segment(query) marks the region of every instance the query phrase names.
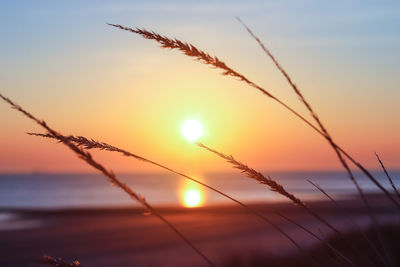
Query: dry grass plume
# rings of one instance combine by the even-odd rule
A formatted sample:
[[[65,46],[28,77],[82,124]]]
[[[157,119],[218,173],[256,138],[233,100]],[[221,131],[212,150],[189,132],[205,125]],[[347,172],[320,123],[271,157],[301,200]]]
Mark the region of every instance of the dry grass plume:
[[[248,177],[257,181],[261,184],[266,185],[271,190],[291,200],[294,204],[299,206],[303,208],[310,214],[321,222],[333,231],[338,234],[341,232],[338,230],[318,214],[311,209],[307,204],[291,193],[286,190],[282,185],[278,183],[270,176],[266,177],[261,173],[236,160],[233,156],[224,154],[213,149],[201,143],[197,143],[198,146],[207,150],[226,160],[229,163],[235,168],[239,170],[243,173],[247,175]]]

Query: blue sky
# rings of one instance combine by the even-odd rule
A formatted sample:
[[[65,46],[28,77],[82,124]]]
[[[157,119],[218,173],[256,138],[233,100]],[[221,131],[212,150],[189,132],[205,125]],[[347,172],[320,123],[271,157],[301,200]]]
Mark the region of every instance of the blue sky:
[[[160,158],[170,157],[179,141],[171,141],[171,147],[165,146],[163,152],[155,152],[154,144],[164,146],[163,137],[153,136],[152,142],[146,146],[144,140],[153,132],[163,132],[169,138],[174,138],[174,130],[154,129],[155,125],[168,121],[173,129],[181,118],[193,111],[210,121],[210,130],[217,131],[222,124],[232,135],[229,139],[211,135],[209,141],[231,152],[239,153],[258,166],[265,167],[259,156],[269,159],[273,168],[312,168],[316,157],[321,160],[321,168],[335,168],[333,155],[320,152],[328,150],[325,144],[313,140],[312,134],[278,107],[271,105],[242,84],[219,76],[216,72],[176,53],[159,49],[155,43],[107,26],[107,22],[141,27],[190,42],[224,60],[235,68],[266,87],[300,111],[304,111],[280,74],[234,18],[239,15],[269,47],[303,90],[334,134],[355,153],[361,155],[369,165],[374,166],[373,150],[382,151],[389,167],[400,168],[399,114],[400,84],[400,1],[2,1],[0,12],[0,68],[1,92],[46,118],[56,126],[72,133],[82,133],[123,143]],[[10,149],[21,143],[32,146],[32,151],[43,144],[34,144],[22,134],[31,125],[1,104],[0,119],[7,127],[1,145]],[[10,159],[1,159],[0,169],[19,168],[46,168],[46,153],[40,161],[26,165],[35,155],[27,153],[27,159],[21,160],[16,156]],[[220,103],[238,119],[229,121],[218,111],[219,117],[210,115]],[[303,145],[311,142],[313,147],[308,151],[309,157],[297,164],[296,153],[306,149]],[[282,151],[275,147],[273,156],[261,148],[275,144],[280,140]],[[238,106],[250,114],[267,114],[263,117],[245,116],[237,113]],[[125,126],[128,112],[138,125]],[[175,157],[175,162],[186,165],[187,156]],[[178,88],[198,88],[205,90],[197,93]],[[110,120],[119,133],[109,131]],[[137,140],[127,140],[133,133],[137,134]],[[111,111],[103,107],[115,105],[115,110]],[[109,119],[107,123],[100,121],[97,116]],[[249,142],[238,142],[244,136]],[[201,107],[199,98],[207,104]],[[117,124],[115,117],[122,117]]]

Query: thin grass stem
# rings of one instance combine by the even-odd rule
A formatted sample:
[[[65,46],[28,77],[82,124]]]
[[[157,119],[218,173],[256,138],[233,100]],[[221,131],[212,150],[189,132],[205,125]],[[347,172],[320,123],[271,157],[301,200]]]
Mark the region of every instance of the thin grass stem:
[[[378,154],[375,151],[375,154],[384,172],[392,187],[397,196],[400,198],[400,194],[391,177],[387,171],[385,167]]]
[[[342,253],[333,247],[329,242],[322,238],[321,238],[310,230],[305,227],[299,223],[294,220],[293,220],[278,212],[276,212],[276,214],[291,223],[302,229],[309,234],[319,241],[324,244],[330,249],[338,256],[345,260],[346,262],[352,266],[355,266],[351,260]]]
[[[265,46],[261,40],[254,34],[248,26],[237,17],[237,20],[244,26],[247,31],[256,41],[262,49],[271,59],[277,68],[283,75],[286,79],[296,94],[307,109],[312,117],[316,122],[323,133],[325,138],[331,146],[335,152],[340,162],[346,171],[350,180],[352,181],[356,188],[363,202],[367,209],[369,215],[372,221],[373,227],[378,235],[380,235],[379,230],[377,225],[378,223],[376,218],[365,194],[357,181],[354,176],[350,168],[337,147],[333,141],[333,139],[315,111],[313,109],[310,103],[306,99],[302,93],[285,70],[277,60],[272,54]],[[378,237],[380,241],[383,240],[382,237]],[[382,243],[382,247],[386,246]]]
[[[331,201],[337,206],[338,204],[323,188],[317,184],[308,179],[307,180],[308,182],[316,188],[323,194]]]
[[[361,233],[363,237],[378,257],[382,262],[383,264],[387,266],[386,260],[385,259],[368,237],[364,231],[361,231]],[[339,203],[332,198],[321,186],[316,183],[312,182],[311,180],[307,179],[308,182],[316,188],[330,200],[336,207],[340,207]],[[348,221],[357,229],[359,229],[359,225],[356,224],[352,219],[348,218]],[[367,257],[369,256],[367,255],[366,255]]]

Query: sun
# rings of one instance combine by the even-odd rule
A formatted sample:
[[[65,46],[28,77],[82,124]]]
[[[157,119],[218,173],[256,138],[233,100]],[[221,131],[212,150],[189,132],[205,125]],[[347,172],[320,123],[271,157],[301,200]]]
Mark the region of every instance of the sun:
[[[182,127],[182,132],[183,136],[191,142],[192,142],[196,140],[202,136],[203,132],[203,127],[201,123],[196,120],[186,120]]]
[[[187,207],[195,207],[200,205],[202,201],[202,196],[200,192],[198,190],[194,189],[190,189],[184,192],[184,205]]]

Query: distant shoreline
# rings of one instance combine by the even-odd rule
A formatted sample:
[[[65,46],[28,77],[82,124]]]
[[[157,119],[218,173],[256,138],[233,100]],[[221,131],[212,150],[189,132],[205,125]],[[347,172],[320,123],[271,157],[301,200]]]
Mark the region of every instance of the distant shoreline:
[[[89,209],[101,207],[114,208],[138,207],[138,204],[134,202],[122,192],[109,184],[100,174],[80,175],[59,174],[54,176],[38,174],[36,175],[20,175],[0,176],[0,209],[25,209],[32,210],[37,209],[50,210],[84,208]],[[192,183],[186,179],[170,174],[149,174],[145,176],[128,175],[121,176],[122,180],[138,192],[144,195],[149,203],[158,208],[180,206],[184,201],[185,192],[193,189],[201,195],[203,204],[209,206],[230,204],[231,201],[197,184]],[[344,172],[338,172],[332,173],[325,172],[321,173],[309,173],[305,175],[297,173],[283,174],[272,176],[290,192],[307,202],[313,202],[317,200],[327,200],[325,196],[312,185],[304,179],[308,179],[324,188],[334,199],[338,200],[351,198],[356,189]],[[254,181],[248,179],[239,173],[234,174],[225,173],[207,176],[201,178],[203,182],[245,203],[257,204],[258,201],[267,204],[286,202],[286,199]],[[379,191],[376,186],[361,175],[359,181],[365,193],[371,194]],[[391,187],[383,173],[378,177],[380,182],[391,192]],[[400,174],[394,173],[395,177]]]
[[[93,214],[100,213],[130,213],[139,214],[144,212],[142,207],[131,205],[123,205],[125,206],[103,207],[92,207],[88,206],[76,207],[45,208],[39,207],[4,207],[0,206],[0,213],[16,213],[28,215],[30,214],[35,215],[57,214],[70,213],[89,213]],[[212,203],[204,206],[190,208],[179,205],[160,205],[156,206],[158,211],[183,213],[192,212],[217,211],[221,209],[225,211],[234,211],[237,209],[243,209],[235,203],[227,203],[219,204]],[[245,204],[257,209],[264,210],[264,211],[274,209],[291,209],[296,206],[285,200],[283,201],[269,201],[259,202],[255,201],[251,202],[246,202]],[[361,204],[358,194],[348,194],[347,196],[335,200],[339,205],[343,205],[342,211],[350,210],[361,205]],[[370,193],[365,195],[370,200],[372,207],[379,208],[388,208],[387,198],[381,194]],[[337,209],[330,200],[317,199],[319,200],[308,200],[307,203],[316,207],[323,206],[325,210],[328,209]]]

